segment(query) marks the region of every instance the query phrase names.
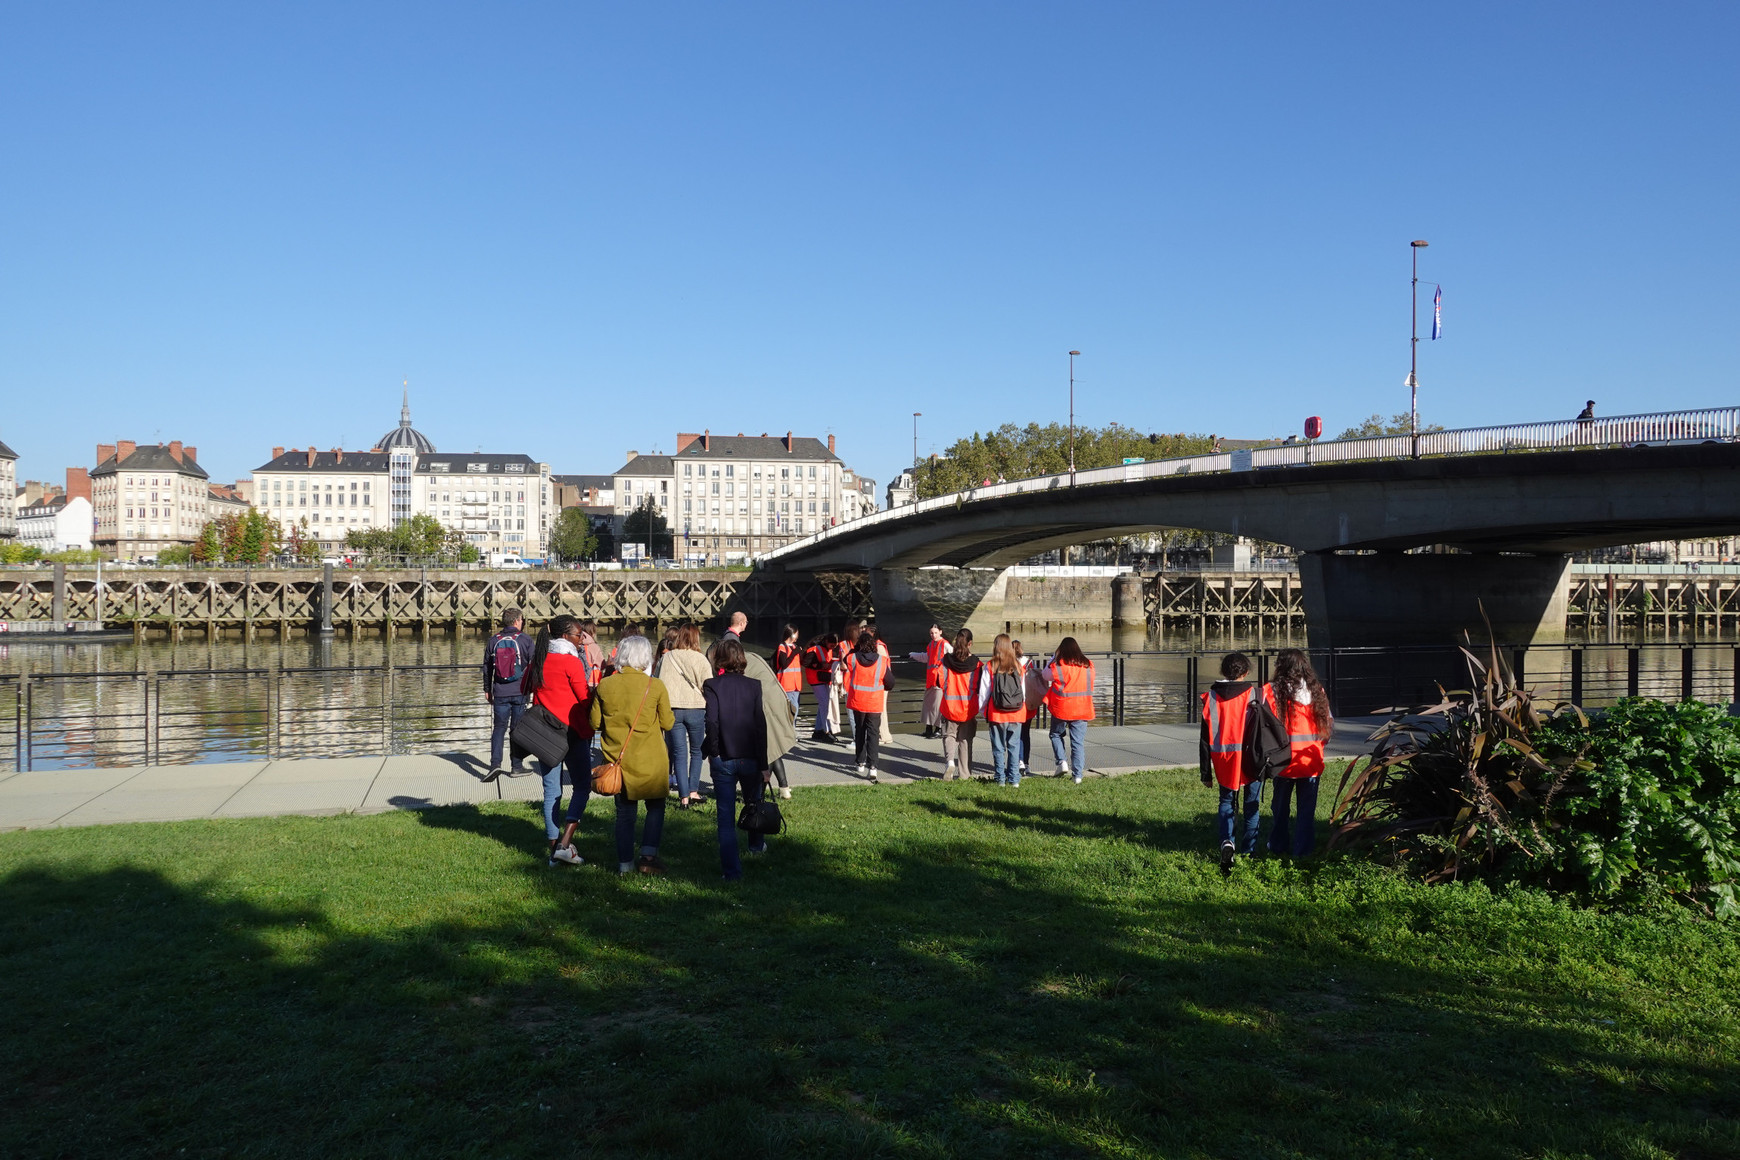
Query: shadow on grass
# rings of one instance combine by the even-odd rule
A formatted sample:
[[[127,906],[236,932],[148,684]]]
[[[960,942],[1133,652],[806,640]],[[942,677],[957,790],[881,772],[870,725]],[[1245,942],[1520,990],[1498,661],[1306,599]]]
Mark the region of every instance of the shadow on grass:
[[[1418,936],[1435,903],[1366,896],[1329,908],[1300,893],[1276,899],[1218,894],[1207,871],[1178,888],[1130,893],[1128,852],[1098,838],[1127,837],[1126,822],[1075,811],[1045,811],[1080,856],[1059,869],[1020,858],[965,825],[927,845],[853,846],[801,836],[777,842],[741,888],[710,886],[712,849],[689,840],[665,882],[578,871],[454,918],[360,930],[310,906],[272,906],[224,881],[181,884],[152,869],[24,866],[0,880],[0,964],[8,985],[0,1082],[0,1153],[76,1155],[376,1153],[738,1156],[775,1150],[795,1156],[1400,1155],[1643,1154],[1642,1145],[1721,1155],[1737,1143],[1732,1077],[1719,1060],[1660,1049],[1652,1038],[1605,1033],[1601,1021],[1633,1018],[1625,1001],[1529,987],[1529,968],[1493,967],[1486,977],[1434,963]],[[534,803],[525,815],[463,808],[422,811],[419,821],[536,854],[543,841]],[[983,827],[1033,824],[999,801],[975,815]]]
[[[1183,852],[1203,852],[1213,850],[1213,812],[1204,811],[1199,822],[1187,822],[1131,813],[1110,813],[1017,802],[1004,797],[980,796],[968,799],[912,801],[913,807],[951,819],[986,821],[1012,831],[1039,833],[1054,837],[1092,839],[1120,839],[1160,850]]]

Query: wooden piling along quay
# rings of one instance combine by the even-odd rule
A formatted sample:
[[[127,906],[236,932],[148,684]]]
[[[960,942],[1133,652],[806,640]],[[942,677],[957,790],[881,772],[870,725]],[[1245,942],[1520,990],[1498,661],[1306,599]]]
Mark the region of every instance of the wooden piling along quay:
[[[1614,632],[1632,630],[1642,634],[1673,629],[1689,629],[1695,634],[1719,634],[1740,628],[1740,575],[1688,572],[1655,574],[1611,573],[1579,573],[1572,577],[1568,602],[1567,627]]]
[[[1290,629],[1304,630],[1304,613],[1298,574],[1290,572],[1230,572],[1216,573],[1161,573],[1148,577],[1143,590],[1148,623],[1155,627],[1230,634],[1241,631],[1259,639],[1271,633],[1285,634]]]
[[[764,576],[745,572],[373,570],[336,569],[332,581],[331,625],[340,630],[458,631],[493,626],[506,607],[519,607],[533,625],[562,612],[608,624],[632,621],[660,624],[683,620],[710,622],[739,609],[750,617],[834,623],[870,613],[869,584],[862,575],[834,574]],[[133,625],[136,634],[162,629],[176,636],[191,628],[211,635],[227,630],[279,635],[318,628],[325,585],[322,570],[104,570],[99,611],[95,572],[55,570],[0,572],[0,621],[99,620],[112,627]]]

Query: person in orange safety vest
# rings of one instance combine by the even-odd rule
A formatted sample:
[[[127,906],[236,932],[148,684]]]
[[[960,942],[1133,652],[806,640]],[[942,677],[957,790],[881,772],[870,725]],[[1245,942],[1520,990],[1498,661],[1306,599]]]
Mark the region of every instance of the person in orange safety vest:
[[[1289,738],[1290,762],[1274,779],[1268,847],[1272,853],[1303,857],[1312,853],[1315,842],[1315,815],[1320,779],[1325,767],[1325,745],[1335,728],[1326,692],[1303,650],[1288,648],[1278,654],[1269,688]]]
[[[929,639],[924,650],[908,653],[909,659],[926,664],[926,680],[922,714],[925,738],[934,738],[941,730],[941,717],[940,712],[943,659],[953,648],[946,639],[940,625],[932,623],[929,630]]]
[[[1073,637],[1065,637],[1060,642],[1051,662],[1043,672],[1046,684],[1045,705],[1052,718],[1050,736],[1059,777],[1072,777],[1075,784],[1080,784],[1086,771],[1086,725],[1094,718],[1093,695],[1096,670]]]
[[[977,718],[986,699],[989,683],[985,678],[981,665],[972,652],[973,633],[964,627],[957,632],[951,650],[945,655],[941,676],[939,713],[943,726],[943,749],[946,763],[943,780],[971,777],[972,746],[977,730]]]
[[[842,681],[846,694],[847,707],[853,715],[855,750],[858,774],[873,782],[878,780],[877,767],[880,749],[881,719],[885,709],[891,669],[890,658],[880,649],[875,628],[865,627],[859,631],[855,649],[846,655],[842,672]]]
[[[799,696],[804,684],[804,677],[802,664],[803,650],[797,643],[799,632],[797,626],[787,623],[783,629],[780,644],[775,648],[770,666],[780,687],[789,702],[794,722],[798,714]]]
[[[1252,696],[1263,696],[1271,711],[1275,708],[1273,690],[1245,679],[1251,668],[1249,657],[1237,650],[1224,656],[1220,666],[1221,676],[1202,697],[1200,757],[1201,776],[1204,786],[1219,786],[1219,804],[1217,825],[1222,873],[1230,872],[1237,853],[1254,854],[1258,837],[1261,781],[1246,779],[1243,766],[1246,722]],[[1242,818],[1235,837],[1236,803],[1242,798]]]

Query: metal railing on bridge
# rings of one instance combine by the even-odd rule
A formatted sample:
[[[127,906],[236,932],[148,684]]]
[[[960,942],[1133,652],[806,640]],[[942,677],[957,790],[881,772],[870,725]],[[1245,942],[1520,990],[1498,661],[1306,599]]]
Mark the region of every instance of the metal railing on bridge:
[[[1371,461],[1700,442],[1729,442],[1740,439],[1740,408],[1728,407],[1581,420],[1577,419],[1310,442],[1271,445],[1242,451],[1197,455],[1076,471],[1072,485],[1078,488],[1174,476],[1242,470],[1254,470]],[[1071,488],[1071,474],[1064,473],[989,484],[883,511],[828,528],[758,558],[777,559],[875,525],[994,498]]]

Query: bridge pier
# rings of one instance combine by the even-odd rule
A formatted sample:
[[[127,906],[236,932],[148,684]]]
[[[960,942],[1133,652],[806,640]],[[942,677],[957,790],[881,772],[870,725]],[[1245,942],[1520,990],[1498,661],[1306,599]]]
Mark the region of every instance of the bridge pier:
[[[1007,577],[1006,569],[945,568],[869,570],[872,599],[879,635],[892,641],[923,641],[932,622],[951,635],[962,626],[970,628],[976,642],[988,642],[1004,629],[1004,606]]]
[[[1306,553],[1300,561],[1303,603],[1310,646],[1315,649],[1397,645],[1448,645],[1460,642],[1465,629],[1477,642],[1486,639],[1485,619],[1490,619],[1494,638],[1507,645],[1564,641],[1569,555],[1428,554],[1381,553],[1359,554]]]

